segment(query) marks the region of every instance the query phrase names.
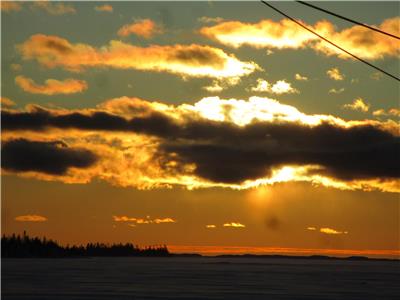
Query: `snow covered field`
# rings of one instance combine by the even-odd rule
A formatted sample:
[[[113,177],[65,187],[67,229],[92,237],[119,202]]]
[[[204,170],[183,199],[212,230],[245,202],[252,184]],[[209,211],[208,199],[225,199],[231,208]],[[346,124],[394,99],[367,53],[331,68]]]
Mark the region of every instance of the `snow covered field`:
[[[400,299],[400,262],[386,261],[360,261],[318,260],[274,258],[218,258],[196,257],[154,258],[147,257],[143,258],[88,258],[66,259],[2,259],[2,299],[30,299],[45,300],[94,299],[98,300],[107,299],[308,299],[358,299],[362,300],[373,299]]]

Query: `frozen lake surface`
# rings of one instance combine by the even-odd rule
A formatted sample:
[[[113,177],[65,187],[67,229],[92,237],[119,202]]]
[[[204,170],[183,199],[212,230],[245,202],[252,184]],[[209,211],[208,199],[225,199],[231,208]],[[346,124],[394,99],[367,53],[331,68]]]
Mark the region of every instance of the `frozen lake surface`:
[[[380,261],[361,261],[317,260],[274,258],[211,258],[201,257],[185,258],[181,257],[169,258],[131,258],[87,258],[65,259],[2,259],[2,299],[30,299],[45,300],[94,299],[98,300],[107,299],[305,299],[358,299],[362,300],[373,299],[400,299],[400,262]]]

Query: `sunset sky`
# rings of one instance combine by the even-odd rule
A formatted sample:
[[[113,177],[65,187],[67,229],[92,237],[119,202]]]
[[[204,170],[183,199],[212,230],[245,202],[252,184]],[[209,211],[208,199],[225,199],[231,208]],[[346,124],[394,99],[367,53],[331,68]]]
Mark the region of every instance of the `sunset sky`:
[[[111,242],[133,242],[141,245],[166,244],[177,252],[230,253],[341,253],[386,256],[398,255],[400,246],[399,82],[344,54],[258,1],[238,2],[214,1],[188,2],[40,2],[1,2],[1,36],[2,174],[1,179],[2,233],[22,232],[56,239],[62,243]],[[274,5],[343,48],[399,77],[400,44],[398,40],[339,19],[294,2],[273,2]],[[312,2],[316,5],[400,36],[399,2],[358,2]]]

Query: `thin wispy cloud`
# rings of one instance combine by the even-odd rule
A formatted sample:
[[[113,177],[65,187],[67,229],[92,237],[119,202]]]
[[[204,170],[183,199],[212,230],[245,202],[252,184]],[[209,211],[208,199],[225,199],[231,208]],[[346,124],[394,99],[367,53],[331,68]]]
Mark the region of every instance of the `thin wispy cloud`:
[[[321,227],[319,231],[322,233],[330,235],[335,235],[348,234],[348,231],[341,231],[334,229],[326,227],[322,228]]]
[[[145,218],[140,218],[124,216],[115,216],[114,214],[113,219],[116,222],[126,222],[131,223],[128,225],[133,226],[147,224],[156,224],[171,223],[175,223],[178,222],[174,219],[169,217],[165,218],[159,218],[151,219],[149,215]]]
[[[109,4],[105,4],[103,5],[95,6],[95,10],[101,12],[105,12],[112,13],[113,11],[113,7]]]
[[[50,96],[60,94],[68,94],[81,93],[88,88],[86,81],[73,79],[66,79],[61,81],[53,79],[47,79],[44,84],[41,85],[36,83],[31,79],[24,76],[17,76],[15,79],[15,83],[23,90],[28,93],[46,95]]]
[[[237,78],[248,75],[259,69],[258,65],[253,62],[243,62],[237,59],[234,55],[225,53],[222,49],[194,44],[188,45],[181,45],[163,46],[153,45],[146,47],[141,47],[118,41],[111,41],[109,45],[98,49],[86,44],[73,44],[61,37],[37,34],[16,47],[24,60],[35,60],[41,65],[48,68],[60,67],[70,71],[78,72],[92,67],[107,67],[121,69],[132,69],[144,71],[165,72],[179,75],[183,77],[205,77],[223,79]]]
[[[331,94],[340,94],[344,92],[345,90],[345,88],[341,88],[335,89],[337,88],[333,88],[329,90],[328,93]]]
[[[224,227],[241,228],[243,228],[247,227],[243,224],[238,222],[228,222],[230,223],[224,223],[223,226]]]
[[[118,30],[118,35],[122,37],[126,37],[132,34],[143,38],[148,39],[152,38],[156,35],[164,33],[163,32],[163,30],[160,25],[157,25],[153,20],[149,19],[145,19],[141,20],[138,20],[132,23],[125,25]]]
[[[46,222],[48,219],[46,217],[39,215],[23,215],[15,217],[15,221],[20,222]]]
[[[47,12],[48,14],[57,16],[67,14],[74,14],[76,13],[76,9],[70,4],[59,3],[55,3],[52,1],[47,1],[41,0],[39,1],[34,1],[31,7],[34,10],[41,10]]]
[[[10,99],[6,97],[0,97],[0,103],[2,108],[8,108],[12,107],[16,105],[16,103]]]
[[[22,8],[22,3],[18,1],[1,1],[0,4],[1,11],[8,13],[13,12],[17,12],[21,10]]]

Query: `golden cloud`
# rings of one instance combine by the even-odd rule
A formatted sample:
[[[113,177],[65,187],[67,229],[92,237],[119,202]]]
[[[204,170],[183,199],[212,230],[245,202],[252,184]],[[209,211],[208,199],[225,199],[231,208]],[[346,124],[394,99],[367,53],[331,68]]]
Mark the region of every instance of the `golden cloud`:
[[[343,92],[344,92],[345,89],[343,88],[335,89],[337,88],[333,88],[329,90],[328,93],[333,94],[339,94]]]
[[[31,178],[62,181],[66,183],[89,182],[97,178],[118,186],[130,186],[142,189],[181,186],[191,189],[196,188],[221,187],[236,189],[246,189],[283,182],[298,181],[340,189],[355,190],[400,192],[400,184],[396,167],[396,146],[399,136],[399,125],[393,121],[366,120],[362,121],[348,121],[329,115],[308,115],[291,106],[266,97],[252,97],[248,100],[207,97],[193,104],[183,104],[176,106],[159,102],[151,102],[136,98],[121,97],[109,100],[92,109],[51,109],[30,105],[24,110],[2,109],[2,137],[4,145],[21,138],[42,142],[46,149],[53,145],[59,145],[66,153],[70,163],[63,166],[62,172],[54,174],[39,166],[18,166],[8,170],[3,162],[3,172]],[[85,165],[75,159],[76,153],[84,153],[89,161]],[[19,152],[25,156],[32,155],[32,151],[23,151],[20,146]],[[348,155],[342,156],[344,149]],[[98,160],[93,164],[93,156]],[[32,157],[30,161],[38,161]]]
[[[324,227],[325,228],[320,228],[319,232],[326,234],[333,235],[348,234],[348,231],[340,231],[335,229]]]
[[[107,4],[103,5],[97,6],[95,8],[96,11],[105,12],[113,12],[113,7],[111,5]]]
[[[216,225],[210,224],[206,225],[206,228],[211,229],[215,229],[216,227]]]
[[[15,217],[15,221],[22,222],[43,222],[47,221],[47,218],[43,216],[37,215],[23,215]]]
[[[142,19],[144,20],[139,20],[134,22],[130,24],[125,25],[118,30],[118,35],[124,37],[134,34],[141,37],[148,39],[152,38],[153,36],[157,34],[161,34],[163,32],[162,28],[153,21],[149,19]]]
[[[274,94],[279,94],[277,95],[284,94],[298,93],[300,92],[296,89],[292,87],[291,83],[288,82],[284,80],[278,80],[276,83],[272,84],[260,78],[258,79],[257,80],[257,85],[252,87],[251,88],[250,90],[254,92],[268,92]]]
[[[243,224],[236,222],[231,222],[229,223],[224,223],[223,226],[224,227],[242,228],[243,228],[247,227]]]
[[[0,3],[1,11],[8,12],[16,11],[20,11],[22,8],[22,4],[16,1],[1,1]]]
[[[373,112],[373,115],[378,117],[385,116],[389,116],[400,117],[400,109],[394,108],[392,108],[386,111],[384,109],[380,109]]]
[[[336,55],[344,59],[352,58],[351,57],[334,47],[321,40],[316,36],[302,28],[288,19],[284,19],[278,22],[270,20],[263,20],[257,23],[247,23],[236,21],[232,21],[222,22],[214,26],[201,28],[200,33],[225,45],[237,48],[245,45],[257,48],[298,49],[308,47],[328,55]],[[386,37],[381,34],[360,26],[353,26],[338,32],[334,25],[328,21],[320,21],[311,26],[301,21],[299,21],[326,38],[340,45],[345,49],[362,58],[367,59],[380,59],[386,56],[398,57],[400,53],[400,49],[396,40]],[[400,35],[400,17],[393,18],[384,20],[377,28],[396,35]]]
[[[66,94],[81,93],[87,89],[87,85],[86,81],[79,80],[73,79],[68,79],[61,81],[53,79],[47,79],[43,85],[36,84],[32,79],[22,76],[17,76],[15,79],[16,84],[26,92],[34,94],[51,95],[62,94]]]
[[[364,102],[365,101],[361,98],[356,98],[351,104],[347,104],[343,105],[343,108],[346,109],[359,111],[364,112],[368,112],[370,105]]]
[[[301,81],[308,81],[308,77],[302,75],[298,73],[295,74],[295,79]]]
[[[333,68],[329,69],[326,73],[330,78],[334,80],[339,81],[343,80],[345,76],[342,74],[338,68]]]
[[[161,218],[151,219],[149,215],[145,218],[139,218],[124,216],[113,216],[113,220],[116,222],[131,222],[130,226],[134,226],[138,224],[153,224],[172,223],[177,223],[175,222],[177,221],[172,218]]]
[[[43,66],[50,68],[61,67],[70,71],[81,71],[86,68],[93,67],[110,67],[124,69],[133,69],[145,71],[164,72],[176,74],[184,77],[188,77],[235,78],[247,75],[260,68],[254,62],[242,62],[233,55],[226,54],[223,50],[207,46],[203,46],[194,44],[190,45],[156,46],[142,47],[135,46],[118,41],[111,41],[109,45],[97,49],[85,44],[71,44],[68,40],[55,36],[38,34],[32,36],[17,48],[25,60],[36,60]]]
[[[5,107],[3,108],[8,108],[16,105],[16,103],[10,99],[6,97],[0,97],[0,104],[2,108]]]
[[[42,10],[46,12],[51,15],[61,15],[65,14],[76,13],[76,11],[74,7],[70,5],[68,5],[61,3],[53,3],[49,1],[45,0],[42,0],[38,1],[34,1],[34,2],[31,7],[35,10],[38,9]]]

